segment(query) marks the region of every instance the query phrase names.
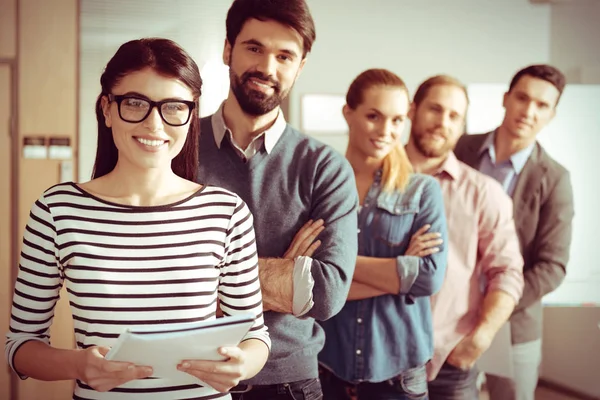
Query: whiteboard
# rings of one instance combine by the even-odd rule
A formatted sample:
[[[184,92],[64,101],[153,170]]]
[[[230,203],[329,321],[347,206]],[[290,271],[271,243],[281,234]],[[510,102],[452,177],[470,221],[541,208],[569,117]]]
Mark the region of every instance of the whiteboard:
[[[562,285],[555,291],[544,297],[543,303],[547,305],[566,305],[570,306],[595,305],[600,306],[600,261],[597,229],[600,225],[600,168],[599,162],[600,158],[600,85],[567,85],[558,105],[556,116],[548,126],[538,134],[538,140],[550,155],[570,171],[574,195],[575,216],[573,222],[573,236],[566,278]],[[471,105],[467,117],[467,133],[481,133],[493,130],[501,123],[504,113],[502,98],[508,87],[506,84],[470,84],[468,90]]]

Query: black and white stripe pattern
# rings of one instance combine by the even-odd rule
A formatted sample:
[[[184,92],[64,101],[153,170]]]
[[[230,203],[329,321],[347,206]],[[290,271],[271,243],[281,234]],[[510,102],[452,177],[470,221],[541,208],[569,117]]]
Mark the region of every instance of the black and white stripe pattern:
[[[178,324],[215,318],[217,298],[225,315],[252,311],[256,316],[256,322],[247,337],[259,339],[270,345],[269,337],[263,321],[256,248],[252,216],[244,202],[232,192],[211,186],[205,187],[185,200],[167,206],[149,207],[135,207],[116,204],[96,198],[72,183],[53,186],[33,205],[24,237],[5,354],[12,368],[15,350],[28,339],[49,342],[49,329],[61,285],[66,285],[74,321],[76,344],[80,348],[98,345],[110,347],[123,329],[156,325]],[[126,399],[130,398],[159,399],[203,399],[226,398],[209,388],[193,385],[178,386],[164,379],[148,379],[131,382],[109,393],[97,393],[81,382],[77,382],[74,399]]]

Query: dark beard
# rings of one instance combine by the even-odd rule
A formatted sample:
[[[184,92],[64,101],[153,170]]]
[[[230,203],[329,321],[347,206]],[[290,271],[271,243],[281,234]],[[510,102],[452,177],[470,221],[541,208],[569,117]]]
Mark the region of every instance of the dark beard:
[[[425,135],[418,134],[413,130],[411,134],[415,148],[424,156],[430,158],[436,158],[441,157],[448,153],[449,150],[453,150],[451,145],[450,147],[448,142],[442,147],[438,149],[432,148],[427,145],[424,139]]]
[[[247,114],[253,116],[261,116],[268,113],[276,108],[280,105],[288,92],[281,92],[281,87],[279,83],[257,71],[251,72],[246,72],[239,77],[230,67],[229,73],[230,77],[230,87],[238,102],[242,110]],[[264,93],[257,90],[249,89],[246,85],[250,78],[257,78],[265,82],[268,82],[273,85],[274,93],[270,97]]]

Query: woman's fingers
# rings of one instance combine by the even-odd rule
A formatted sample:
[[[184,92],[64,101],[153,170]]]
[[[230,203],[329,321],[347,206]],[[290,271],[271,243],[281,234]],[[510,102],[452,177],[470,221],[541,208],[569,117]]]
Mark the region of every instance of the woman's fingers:
[[[425,250],[423,250],[417,255],[420,257],[424,257],[438,252],[441,250],[437,247],[433,247]]]

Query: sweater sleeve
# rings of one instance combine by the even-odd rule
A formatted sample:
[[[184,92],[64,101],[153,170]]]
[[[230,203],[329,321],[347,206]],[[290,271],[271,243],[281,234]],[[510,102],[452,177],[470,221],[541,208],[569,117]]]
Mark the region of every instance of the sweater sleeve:
[[[253,217],[247,206],[241,199],[237,198],[236,207],[231,218],[227,233],[225,258],[221,267],[218,295],[221,309],[225,315],[231,315],[243,313],[252,313],[255,317],[255,323],[243,340],[252,339],[258,339],[262,341],[270,348],[271,344],[266,325],[264,324],[262,298],[258,273],[258,259],[253,221]]]
[[[311,218],[324,220],[325,230],[318,236],[322,243],[313,255],[311,271],[314,282],[313,295],[314,305],[306,315],[322,321],[330,318],[338,313],[346,302],[356,263],[358,249],[357,236],[357,216],[358,198],[354,175],[350,164],[340,155],[331,151],[316,167],[314,181],[311,214]]]
[[[54,315],[55,306],[59,298],[59,292],[63,283],[62,269],[58,263],[57,250],[55,244],[56,230],[50,210],[43,196],[32,207],[27,225],[24,233],[17,278],[14,289],[9,331],[7,335],[5,354],[9,365],[17,373],[14,364],[14,357],[20,347],[28,341],[35,340],[50,344],[50,328]],[[19,374],[23,380],[27,377]]]

